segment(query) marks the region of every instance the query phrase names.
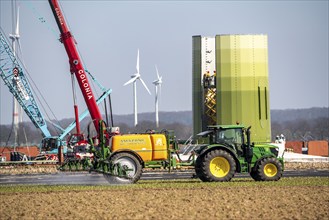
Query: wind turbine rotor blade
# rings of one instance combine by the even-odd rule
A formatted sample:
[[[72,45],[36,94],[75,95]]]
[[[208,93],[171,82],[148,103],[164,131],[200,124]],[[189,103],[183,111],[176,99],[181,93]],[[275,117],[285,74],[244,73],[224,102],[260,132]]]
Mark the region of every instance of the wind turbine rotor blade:
[[[137,74],[139,74],[139,48],[138,50],[137,57],[137,61],[136,66]]]
[[[151,95],[151,92],[150,91],[143,80],[141,79],[143,78],[139,78],[145,88],[150,95]]]
[[[15,38],[16,38],[18,47],[19,53],[23,59],[23,57],[23,53],[20,41],[19,28],[19,19],[20,15],[19,17],[20,6],[18,4],[17,9],[17,14],[16,23]],[[26,68],[25,65],[24,59],[23,61],[22,59],[22,61],[24,68]]]
[[[136,82],[137,77],[134,77],[132,78],[126,82],[123,86],[125,86],[134,82],[135,80]]]
[[[17,8],[17,12],[16,25],[15,34],[17,38],[19,35],[19,6]]]
[[[155,65],[157,76],[158,81],[160,79],[158,70],[156,65]]]

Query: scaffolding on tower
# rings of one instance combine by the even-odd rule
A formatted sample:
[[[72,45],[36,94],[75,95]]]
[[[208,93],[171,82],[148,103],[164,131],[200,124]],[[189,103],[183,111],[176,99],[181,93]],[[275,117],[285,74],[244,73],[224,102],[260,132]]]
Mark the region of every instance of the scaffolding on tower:
[[[207,125],[216,125],[217,118],[216,109],[216,90],[217,92],[216,85],[216,74],[215,70],[214,73],[210,74],[208,70],[207,73],[203,76],[204,96],[204,114],[205,120]]]

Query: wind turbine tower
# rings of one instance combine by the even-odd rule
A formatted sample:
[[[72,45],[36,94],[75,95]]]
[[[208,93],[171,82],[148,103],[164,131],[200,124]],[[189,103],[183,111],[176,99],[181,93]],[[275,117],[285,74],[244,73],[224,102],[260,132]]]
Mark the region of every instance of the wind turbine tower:
[[[16,43],[20,49],[20,44],[19,37],[20,39],[19,30],[19,8],[17,5],[16,0],[12,0],[12,19],[13,17],[12,24],[12,29],[13,33],[9,35],[9,36],[12,41],[12,47],[14,55],[15,56],[17,56],[17,52]],[[14,133],[14,146],[15,148],[18,144],[18,135],[19,123],[22,122],[22,111],[19,104],[15,98],[14,96],[13,98],[13,114],[12,125],[12,129]],[[9,136],[8,141],[10,138]]]
[[[155,86],[155,108],[156,124],[157,129],[159,126],[159,117],[158,113],[159,109],[158,107],[159,101],[159,93],[161,93],[162,76],[159,76],[159,72],[158,71],[157,66],[155,66],[157,75],[157,79],[153,81],[153,83]]]
[[[140,80],[144,87],[151,96],[151,92],[150,91],[141,77],[139,69],[139,49],[137,55],[136,73],[131,76],[131,79],[127,81],[124,85],[125,86],[132,83],[133,85],[133,89],[134,103],[134,126],[136,127],[138,123],[137,110],[137,96],[136,81],[139,80]]]

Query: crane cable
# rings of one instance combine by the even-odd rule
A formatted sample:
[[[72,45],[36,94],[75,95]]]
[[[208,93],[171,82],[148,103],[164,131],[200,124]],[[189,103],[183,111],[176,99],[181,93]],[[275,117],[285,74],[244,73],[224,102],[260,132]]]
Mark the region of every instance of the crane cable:
[[[26,1],[22,2],[28,7],[39,21],[44,25],[45,25],[48,30],[58,39],[58,34],[52,26],[48,24],[47,20],[41,14],[34,6],[33,3]],[[56,123],[60,125],[60,127],[63,127],[60,122],[51,109],[49,105],[46,101],[44,97],[36,85],[31,77],[32,76],[29,76],[33,82],[39,93],[49,109],[52,115],[56,122]],[[50,117],[45,109],[43,105],[40,101],[38,97],[37,97],[42,107],[46,113],[48,120],[52,121],[51,120]],[[57,127],[53,125],[54,128],[57,133],[58,136],[60,134],[57,132],[58,128],[55,128]],[[19,45],[19,49],[21,50],[21,48]],[[24,62],[23,65],[25,66]]]
[[[41,96],[42,102],[40,99],[38,95],[36,95],[36,97],[40,104],[43,110],[44,110],[48,120],[51,121],[50,117],[45,107],[44,108],[43,102],[45,103],[52,115],[56,122],[57,123],[62,127],[62,126],[56,116],[52,110],[50,106],[43,95],[42,94],[40,90],[34,81],[26,67],[24,60],[19,57],[21,56],[17,56],[17,57],[21,62],[22,63],[27,76],[28,76],[27,80],[30,82],[31,81],[39,94]],[[55,128],[56,135],[59,135],[58,128],[51,123],[54,129]],[[22,50],[20,44],[19,45],[19,50],[21,55],[23,56]],[[31,88],[32,90],[34,89],[32,88]]]
[[[83,58],[82,53],[81,54],[78,46],[76,46],[76,48],[77,50],[83,65],[83,67],[88,74],[91,75],[91,74],[88,70],[86,63]],[[95,85],[94,80],[90,80],[93,90],[93,94],[94,92],[98,98],[100,96],[98,92],[97,87]],[[70,26],[69,21],[68,21],[65,19],[69,30],[71,31],[72,30]],[[107,111],[105,110],[103,105],[100,105],[100,107],[103,111],[103,112]],[[65,12],[66,11],[62,10],[62,15],[63,13],[64,18],[66,18]],[[72,32],[71,33],[72,35],[76,44],[77,44],[77,43],[74,36]],[[60,7],[63,8],[61,2],[59,2]],[[95,78],[94,75],[93,78]],[[106,104],[105,101],[104,103]]]
[[[23,52],[19,42],[18,45],[19,53],[16,54],[16,59],[19,60],[22,65],[22,69],[23,68],[25,73],[26,79],[29,83],[29,84],[35,86],[30,89],[35,92],[35,89],[38,92],[42,99],[46,104],[53,116],[58,124],[60,124],[60,123],[51,109],[49,105],[44,97],[36,84],[30,74],[28,70],[22,57],[23,57]],[[51,121],[50,117],[46,110],[46,109],[43,104],[38,95],[38,94],[35,93],[36,97],[36,98],[44,111],[49,121]],[[52,125],[55,129],[55,130],[58,134],[56,126]],[[8,38],[4,35],[5,38],[7,42],[9,42]],[[5,33],[3,29],[0,26],[1,31],[4,33]]]
[[[22,3],[26,5],[32,12],[39,21],[46,26],[49,31],[57,38],[58,38],[58,32],[56,32],[54,28],[50,25],[48,23],[46,20],[33,5],[30,1],[22,1]]]
[[[24,2],[24,4],[26,4],[42,24],[46,25],[47,29],[51,31],[54,35],[54,36],[58,37],[57,33],[53,27],[49,25],[45,18],[43,17],[33,5],[31,2]],[[86,70],[88,69],[82,56],[78,47],[76,47],[83,64],[83,65]],[[71,29],[69,22],[66,20],[67,25],[69,29],[70,31]],[[62,13],[64,17],[66,17],[65,12],[66,11],[62,10]],[[61,8],[63,8],[61,2],[58,2]],[[92,79],[93,88],[97,88],[94,84]],[[97,90],[95,90],[95,92],[97,96],[100,94],[97,94]],[[89,75],[91,75],[90,72]]]
[[[54,28],[48,24],[48,23],[44,17],[38,11],[33,5],[31,2],[24,2],[24,4],[28,6],[28,7],[42,24],[44,24],[47,28],[56,38],[57,39],[58,35]],[[82,56],[78,47],[76,47],[82,62],[85,70],[87,68],[84,61],[83,56]],[[99,95],[93,80],[91,80],[92,87],[94,88],[93,92],[99,97]],[[53,116],[56,120],[58,124],[59,123],[58,119],[56,117],[52,111]],[[71,30],[71,28],[68,21],[66,21],[69,30]],[[66,17],[64,9],[62,12],[64,17]],[[61,2],[59,2],[60,7],[63,8]],[[101,105],[102,110],[105,111],[103,105]],[[49,109],[50,109],[48,103],[46,103]],[[47,113],[47,117],[49,117],[48,115]],[[91,73],[89,72],[88,72],[89,74]],[[62,127],[61,124],[60,126]],[[44,100],[44,97],[43,98]]]

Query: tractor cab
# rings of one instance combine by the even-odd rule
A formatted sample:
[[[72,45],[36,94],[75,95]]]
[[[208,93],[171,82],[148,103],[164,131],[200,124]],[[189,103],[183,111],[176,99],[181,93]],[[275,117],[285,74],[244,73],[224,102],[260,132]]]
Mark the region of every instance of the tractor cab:
[[[217,144],[225,145],[226,146],[233,149],[239,156],[242,156],[244,152],[244,148],[247,144],[245,143],[245,139],[249,139],[244,137],[245,130],[244,126],[240,125],[211,125],[213,126],[208,126],[208,130],[200,133],[198,135],[203,137],[208,136],[210,145]]]

